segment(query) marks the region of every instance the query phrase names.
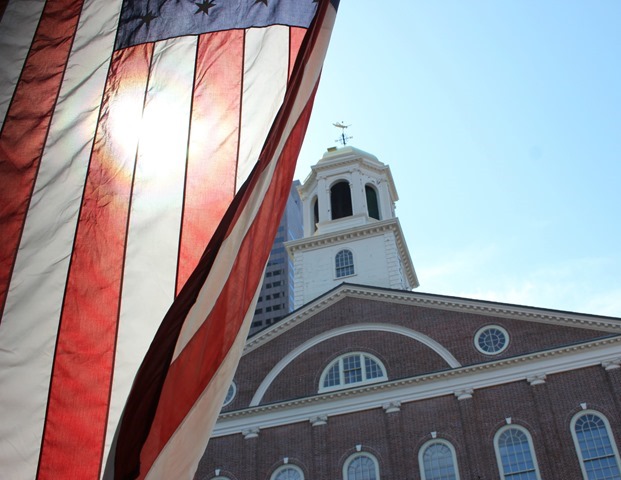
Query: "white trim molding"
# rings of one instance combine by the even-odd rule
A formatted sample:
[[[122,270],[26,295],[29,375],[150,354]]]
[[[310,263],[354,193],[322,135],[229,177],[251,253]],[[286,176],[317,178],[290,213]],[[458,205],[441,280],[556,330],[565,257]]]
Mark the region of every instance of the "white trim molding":
[[[537,374],[539,375],[535,375],[528,377],[527,377],[526,381],[532,386],[541,385],[546,383],[546,375],[544,374]]]
[[[437,437],[436,432],[432,432],[432,439],[424,443],[420,448],[418,452],[418,459],[420,471],[420,476],[422,480],[427,480],[424,458],[424,454],[426,450],[434,445],[439,444],[445,446],[450,452],[452,460],[453,468],[455,475],[455,480],[459,480],[460,479],[458,463],[455,449],[451,442]],[[442,468],[447,468],[444,464]]]
[[[366,457],[370,459],[373,463],[375,467],[375,478],[379,480],[380,478],[379,463],[376,457],[370,453],[366,451],[361,451],[362,447],[361,445],[356,445],[356,452],[348,457],[344,463],[342,468],[343,476],[343,480],[349,480],[348,469],[350,465],[360,457]]]
[[[621,368],[621,357],[602,362],[602,367],[607,371],[612,371]]]
[[[308,421],[311,417],[321,415],[329,417],[379,408],[389,402],[401,402],[402,407],[406,403],[448,395],[453,395],[456,391],[468,389],[476,390],[489,387],[523,381],[530,377],[544,374],[548,376],[594,366],[600,366],[602,362],[618,358],[621,345],[621,336],[617,336],[551,350],[514,357],[402,379],[305,397],[277,403],[257,406],[221,413],[211,436],[215,437],[236,434],[253,427],[262,429]]]
[[[367,324],[353,324],[326,331],[308,340],[291,351],[276,364],[260,384],[255,393],[250,403],[250,407],[258,406],[269,387],[278,375],[294,360],[303,353],[324,341],[331,339],[337,336],[344,335],[356,332],[375,331],[387,332],[405,336],[420,342],[430,348],[447,362],[448,366],[452,368],[459,368],[461,365],[457,360],[447,349],[437,342],[426,335],[408,328],[396,325],[386,324],[369,323]]]
[[[482,354],[490,356],[497,355],[505,351],[508,347],[510,343],[510,337],[508,331],[503,327],[499,325],[495,324],[490,324],[479,328],[475,334],[474,339],[474,344],[476,349]],[[488,333],[494,329],[502,335],[503,339],[502,345],[498,346],[498,348],[494,350],[487,350],[481,346],[480,341],[480,337],[485,334],[490,334]],[[485,344],[485,346],[493,348],[497,345],[489,345]]]
[[[401,409],[401,402],[397,401],[391,401],[393,402],[388,402],[382,405],[382,407],[387,414],[390,413],[395,413],[400,411]]]
[[[465,389],[455,390],[454,394],[458,401],[468,400],[473,398],[474,389],[470,388],[463,388]]]
[[[522,306],[479,300],[445,296],[433,294],[381,288],[343,283],[332,290],[304,305],[271,327],[248,339],[243,354],[244,355],[265,344],[278,336],[325,309],[348,297],[419,306],[423,307],[462,312],[554,325],[595,330],[617,335],[621,334],[621,318],[600,316]]]
[[[298,475],[300,480],[304,480],[305,478],[304,473],[301,468],[294,464],[289,463],[289,460],[286,456],[283,460],[284,464],[280,466],[274,471],[270,477],[270,480],[278,480],[279,475],[286,470],[291,470],[295,471]],[[288,474],[286,478],[290,478]]]
[[[501,435],[510,430],[515,430],[521,432],[526,437],[536,477],[537,480],[541,479],[537,458],[530,432],[525,428],[519,425],[513,424],[512,422],[508,422],[508,424],[500,428],[495,434],[493,443],[498,467],[501,480],[505,480],[507,478],[504,471],[504,466],[502,461],[502,457],[499,446],[499,440]],[[522,452],[515,452],[518,455]]]
[[[609,420],[602,412],[591,409],[586,409],[586,403],[584,407],[572,417],[570,424],[570,428],[575,447],[578,457],[582,473],[585,479],[589,478],[585,465],[585,461],[578,437],[576,433],[576,424],[579,419],[587,415],[592,415],[601,419],[604,424],[607,436],[611,446],[617,469],[621,472],[621,461],[615,438],[611,429]]]

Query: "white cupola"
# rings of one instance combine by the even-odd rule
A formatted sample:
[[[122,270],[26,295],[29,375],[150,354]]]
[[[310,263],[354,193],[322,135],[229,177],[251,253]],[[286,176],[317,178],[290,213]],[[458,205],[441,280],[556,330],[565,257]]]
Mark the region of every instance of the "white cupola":
[[[375,156],[350,146],[330,148],[312,169],[311,173],[298,189],[302,201],[304,230],[304,238],[285,244],[293,260],[295,271],[294,285],[295,309],[343,282],[406,290],[418,287],[418,282],[398,220],[395,216],[395,203],[398,198],[389,167],[380,162]]]

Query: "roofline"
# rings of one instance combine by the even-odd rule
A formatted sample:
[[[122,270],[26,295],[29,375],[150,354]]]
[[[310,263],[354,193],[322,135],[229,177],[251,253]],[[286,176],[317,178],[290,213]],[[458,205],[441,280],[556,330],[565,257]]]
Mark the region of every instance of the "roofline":
[[[483,300],[386,288],[348,283],[344,282],[292,312],[278,322],[250,337],[247,341],[242,355],[249,353],[317,313],[333,305],[344,298],[364,298],[419,306],[486,315],[511,319],[532,321],[542,323],[592,329],[621,335],[621,318],[579,313]]]

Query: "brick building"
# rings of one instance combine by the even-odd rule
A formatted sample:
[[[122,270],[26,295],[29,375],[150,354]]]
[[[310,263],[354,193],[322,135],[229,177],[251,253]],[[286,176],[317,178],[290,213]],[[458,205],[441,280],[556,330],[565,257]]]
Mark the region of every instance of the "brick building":
[[[621,319],[413,292],[417,282],[398,223],[384,229],[394,218],[394,199],[389,170],[382,170],[373,156],[348,147],[328,153],[317,166],[330,164],[329,172],[314,170],[301,189],[305,217],[325,210],[305,225],[305,239],[287,244],[295,263],[316,279],[311,282],[296,274],[295,289],[301,284],[316,295],[277,323],[249,338],[228,396],[195,478],[201,480],[404,480],[496,479],[527,480],[621,479],[618,443],[621,439]],[[331,188],[342,179],[349,183],[353,206],[343,218],[333,218],[334,202],[343,200]],[[380,203],[379,215],[368,198],[361,194],[370,183]],[[380,251],[389,265],[381,268],[376,261]],[[343,262],[341,251],[352,251]]]

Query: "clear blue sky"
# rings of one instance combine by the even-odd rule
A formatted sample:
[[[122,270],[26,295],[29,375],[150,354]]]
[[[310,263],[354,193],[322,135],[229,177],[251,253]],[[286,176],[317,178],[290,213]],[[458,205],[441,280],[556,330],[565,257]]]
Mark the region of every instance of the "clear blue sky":
[[[392,168],[400,198],[396,207],[420,282],[419,291],[470,297],[586,313],[621,316],[621,0],[401,0],[397,2],[342,0],[318,95],[296,175],[300,180],[340,134],[331,124],[339,120],[349,124],[350,144],[375,155]]]

